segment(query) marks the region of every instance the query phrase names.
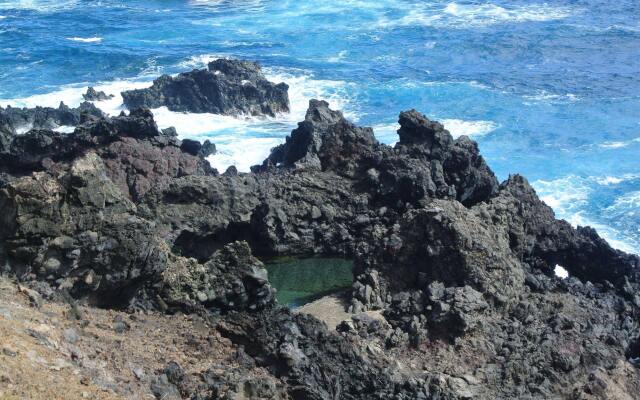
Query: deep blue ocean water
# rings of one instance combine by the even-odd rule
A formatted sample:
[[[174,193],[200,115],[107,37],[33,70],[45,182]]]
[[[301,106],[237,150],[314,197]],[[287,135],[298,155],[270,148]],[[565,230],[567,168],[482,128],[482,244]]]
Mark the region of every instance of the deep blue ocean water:
[[[161,127],[175,125],[182,137],[212,138],[221,151],[210,160],[219,169],[235,163],[243,170],[260,161],[303,117],[309,97],[325,98],[359,124],[373,126],[380,141],[394,143],[397,114],[413,107],[430,117],[442,120],[454,135],[471,134],[500,180],[515,172],[526,175],[544,199],[562,217],[574,224],[593,225],[617,247],[639,253],[640,249],[640,0],[522,1],[347,1],[103,0],[0,0],[0,100],[0,105],[57,105],[60,100],[75,106],[89,83],[114,95],[127,88],[148,86],[150,80],[162,73],[175,73],[206,65],[206,61],[223,56],[259,60],[272,80],[284,80],[291,85],[292,114],[269,120],[237,119],[208,115],[184,115],[160,109],[154,111]],[[96,105],[112,113],[120,111],[120,96]]]

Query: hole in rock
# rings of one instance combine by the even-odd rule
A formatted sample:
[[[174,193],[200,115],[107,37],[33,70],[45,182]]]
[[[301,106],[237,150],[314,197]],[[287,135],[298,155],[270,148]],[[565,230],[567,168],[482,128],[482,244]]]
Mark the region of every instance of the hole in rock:
[[[559,265],[556,265],[554,269],[555,276],[556,276],[562,279],[565,279],[569,277],[569,274],[567,270],[563,267]]]
[[[264,261],[268,272],[269,282],[277,290],[276,297],[279,303],[292,308],[296,308],[330,294],[336,293],[350,288],[353,282],[353,261],[339,258],[302,258],[280,257]]]

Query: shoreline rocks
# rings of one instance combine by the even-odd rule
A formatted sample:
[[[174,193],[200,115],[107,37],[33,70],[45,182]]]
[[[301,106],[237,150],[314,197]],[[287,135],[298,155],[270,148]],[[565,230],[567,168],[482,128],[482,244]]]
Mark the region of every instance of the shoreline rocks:
[[[45,129],[54,130],[61,126],[74,127],[80,124],[89,118],[101,118],[105,114],[91,103],[87,102],[82,102],[78,108],[71,108],[61,102],[58,108],[45,107],[25,108],[17,108],[8,106],[5,108],[0,107],[0,134],[4,137],[26,132],[32,129],[41,130]]]
[[[122,92],[124,103],[129,109],[141,107],[156,108],[166,106],[170,111],[200,113],[209,113],[236,116],[268,116],[273,117],[277,114],[289,112],[288,86],[284,83],[275,84],[267,80],[258,64],[246,61],[219,59],[208,64],[208,68],[179,74],[175,77],[164,75],[154,81],[150,88],[133,90]]]
[[[640,258],[613,249],[590,228],[575,228],[557,219],[522,176],[514,175],[500,185],[473,141],[464,136],[454,140],[442,125],[413,110],[400,113],[399,141],[393,148],[377,142],[370,128],[357,127],[323,101],[312,100],[304,121],[249,175],[230,170],[220,176],[204,159],[214,151],[214,145],[177,140],[175,130],[159,131],[149,109],[138,109],[114,118],[89,117],[68,135],[44,130],[5,136],[0,149],[0,208],[0,267],[46,293],[67,292],[85,304],[109,308],[194,313],[210,319],[242,359],[238,374],[260,367],[281,386],[264,391],[285,398],[395,399],[598,398],[598,380],[614,382],[617,391],[631,397],[637,392],[640,373],[635,365],[640,341]],[[311,316],[296,314],[278,304],[258,256],[305,254],[352,256],[355,266],[350,312],[377,310],[385,321],[358,316],[335,332]],[[238,377],[210,370],[205,377],[181,376],[175,380],[202,380],[201,398],[215,398],[220,388],[234,388]],[[254,76],[256,69],[223,61],[198,74],[241,69],[237,79]],[[556,263],[569,270],[570,277],[563,281],[552,274]]]
[[[87,92],[83,95],[83,99],[86,101],[103,101],[108,100],[115,97],[115,96],[111,94],[107,95],[104,91],[97,91],[92,87],[88,87]]]

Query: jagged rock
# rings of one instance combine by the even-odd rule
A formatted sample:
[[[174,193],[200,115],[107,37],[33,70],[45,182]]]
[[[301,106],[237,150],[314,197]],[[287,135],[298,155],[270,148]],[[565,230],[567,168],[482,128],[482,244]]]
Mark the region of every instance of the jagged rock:
[[[108,100],[116,96],[112,95],[113,94],[108,95],[103,91],[97,91],[92,87],[88,87],[87,92],[83,95],[83,99],[86,101],[103,101]]]
[[[362,158],[373,151],[374,147],[378,143],[374,136],[372,128],[360,128],[347,121],[341,112],[329,109],[329,104],[324,101],[311,100],[305,118],[286,140],[286,143],[279,146],[274,149],[263,165],[264,167],[281,164],[286,167],[296,166],[313,169],[330,170],[349,176],[353,176],[358,165]]]
[[[54,171],[61,168],[60,164],[81,156],[90,149],[94,149],[104,162],[109,178],[133,199],[137,200],[153,186],[161,186],[167,182],[169,177],[188,175],[202,175],[215,173],[204,159],[206,152],[200,151],[195,155],[188,154],[182,148],[181,142],[172,135],[159,132],[152,115],[148,110],[133,110],[130,115],[92,120],[78,126],[74,132],[66,134],[45,130],[33,130],[23,135],[11,136],[4,146],[0,146],[0,171],[25,173],[29,171]],[[210,150],[213,145],[205,143],[204,149]]]
[[[0,135],[13,135],[26,132],[32,129],[41,130],[54,130],[61,126],[69,126],[74,127],[91,118],[99,118],[105,116],[101,111],[91,103],[85,102],[81,103],[79,107],[75,108],[70,108],[61,102],[58,108],[42,107],[28,108],[0,107]],[[4,147],[2,142],[5,140],[0,140],[0,146]]]
[[[614,249],[601,238],[597,234],[592,228],[584,227],[572,228],[566,221],[556,220],[552,209],[541,201],[523,176],[513,175],[501,185],[498,193],[485,204],[477,205],[478,211],[486,220],[497,221],[507,226],[512,249],[518,258],[523,258],[533,266],[551,274],[555,265],[560,265],[567,269],[570,275],[579,277],[580,279],[603,283],[607,281],[615,283],[621,288],[626,278],[635,282],[640,282],[640,258]],[[512,207],[516,207],[521,211],[515,214]]]
[[[175,77],[164,75],[154,81],[150,88],[122,92],[124,103],[129,109],[140,107],[156,108],[165,106],[171,111],[233,115],[273,116],[277,114],[289,111],[288,86],[284,83],[275,84],[268,81],[263,74],[258,64],[245,61],[220,59],[209,63],[208,69],[198,70],[180,74]]]
[[[583,398],[602,391],[596,379],[614,381],[625,395],[635,396],[640,374],[634,364],[640,356],[638,257],[614,250],[590,228],[575,228],[556,218],[522,177],[512,176],[500,186],[472,140],[464,137],[454,140],[443,127],[413,110],[400,114],[400,140],[394,148],[376,142],[371,129],[356,127],[322,101],[312,101],[304,122],[250,175],[230,169],[222,176],[207,168],[204,159],[213,146],[177,139],[175,129],[159,132],[150,111],[142,109],[113,118],[86,118],[72,133],[64,135],[40,129],[18,137],[12,131],[0,134],[0,266],[26,281],[41,281],[93,305],[201,313],[216,324],[239,354],[230,370],[212,369],[197,378],[204,388],[198,399],[248,395],[277,398],[409,399],[430,398]],[[379,309],[387,322],[377,323],[359,315],[340,332],[329,332],[321,321],[276,305],[262,264],[253,256],[308,254],[353,256],[355,265],[351,312]],[[153,387],[158,396],[175,396],[183,385],[162,370]],[[250,79],[255,70],[221,62],[206,74]],[[561,281],[552,274],[556,263],[566,267],[572,277]],[[263,377],[243,373],[252,367],[262,368]],[[171,77],[153,90],[174,84]],[[193,76],[174,78],[189,83]]]

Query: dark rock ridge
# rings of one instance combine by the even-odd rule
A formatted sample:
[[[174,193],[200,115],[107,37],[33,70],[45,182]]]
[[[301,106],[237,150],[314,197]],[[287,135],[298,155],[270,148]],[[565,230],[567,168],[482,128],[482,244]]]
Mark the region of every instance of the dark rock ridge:
[[[83,96],[84,100],[87,101],[103,101],[108,100],[115,97],[115,96],[111,94],[107,95],[104,91],[97,91],[92,87],[88,87],[87,91]]]
[[[592,228],[577,228],[557,219],[522,176],[514,175],[500,185],[473,141],[464,136],[454,140],[442,125],[413,110],[400,114],[399,142],[392,148],[377,142],[371,129],[355,126],[322,101],[312,100],[305,118],[282,145],[248,175],[230,169],[220,176],[203,161],[215,147],[176,139],[175,130],[159,132],[148,109],[113,118],[87,118],[71,135],[39,130],[13,137],[2,148],[0,198],[0,265],[23,280],[69,292],[76,299],[100,306],[203,314],[217,323],[218,329],[236,347],[244,365],[235,371],[212,369],[192,377],[168,371],[155,388],[179,386],[182,379],[201,382],[199,389],[182,395],[193,399],[218,398],[237,387],[256,366],[268,372],[270,379],[255,380],[237,392],[251,398],[314,399],[355,399],[634,398],[640,389],[639,258],[611,248]],[[289,311],[276,303],[264,269],[256,256],[322,254],[354,257],[355,267],[350,309],[355,317],[332,331],[315,318]],[[563,281],[552,274],[557,263],[568,270],[571,277]],[[384,321],[369,316],[377,312]]]
[[[77,126],[84,120],[91,117],[101,118],[104,114],[91,103],[85,102],[81,103],[79,107],[75,108],[70,108],[61,102],[58,108],[43,107],[27,108],[17,108],[8,106],[7,108],[0,107],[0,135],[3,135],[2,140],[9,135],[14,135],[21,131],[25,132],[32,129],[55,129],[61,126]]]
[[[284,83],[274,84],[266,79],[257,63],[235,60],[219,59],[209,63],[208,68],[179,74],[175,77],[164,75],[154,81],[150,88],[122,92],[124,103],[129,109],[140,107],[156,108],[166,106],[170,111],[201,113],[210,113],[237,116],[241,115],[264,116],[274,116],[279,113],[289,112],[288,86]]]

